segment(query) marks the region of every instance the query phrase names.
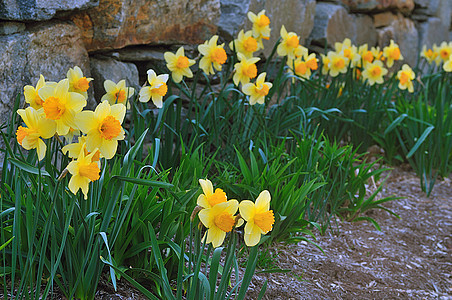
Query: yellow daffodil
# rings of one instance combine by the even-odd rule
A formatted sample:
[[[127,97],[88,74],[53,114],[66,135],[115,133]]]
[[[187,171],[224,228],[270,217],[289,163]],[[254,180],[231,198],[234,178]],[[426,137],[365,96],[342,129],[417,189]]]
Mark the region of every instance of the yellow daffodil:
[[[368,50],[368,45],[366,44],[362,45],[358,48],[358,53],[361,59],[357,65],[357,66],[361,67],[365,67],[368,63],[372,63],[373,59],[374,61],[374,56],[372,52],[373,51]]]
[[[32,107],[28,107],[25,109],[20,109],[16,111],[20,115],[26,126],[27,127],[19,126],[16,132],[17,140],[20,145],[24,148],[28,150],[37,148],[38,159],[41,160],[44,158],[46,151],[46,145],[41,138],[47,139],[52,137],[56,131],[56,125],[53,120],[49,120],[45,118],[36,110]]]
[[[164,56],[166,63],[167,68],[172,72],[172,76],[173,80],[177,83],[181,82],[184,76],[188,78],[192,78],[194,73],[190,70],[190,66],[194,65],[195,61],[187,58],[184,53],[184,48],[180,47],[175,54],[170,52],[164,52]]]
[[[222,65],[226,62],[227,58],[226,53],[224,49],[224,44],[218,45],[217,44],[218,39],[218,35],[214,35],[211,39],[203,44],[198,46],[198,50],[203,56],[199,62],[199,66],[207,75],[214,74],[214,67],[217,71],[221,71]]]
[[[425,58],[430,65],[433,62],[435,62],[438,66],[439,62],[438,57],[438,53],[433,51],[431,50],[433,49],[427,49],[426,45],[423,45],[423,47],[420,56]],[[436,45],[435,46],[436,48]]]
[[[39,89],[38,93],[42,100],[44,98],[43,108],[46,118],[56,121],[56,131],[58,135],[65,135],[69,133],[70,128],[78,128],[76,123],[74,121],[75,115],[80,112],[86,106],[87,102],[85,97],[78,93],[69,91],[69,83],[67,79],[63,79],[54,86],[47,85]]]
[[[328,74],[329,70],[330,59],[327,55],[321,54],[322,64],[322,68],[321,73],[324,75]]]
[[[449,60],[450,55],[451,57],[452,49],[452,42],[446,43],[448,42],[442,42],[440,46],[438,47],[437,48],[435,52],[439,53],[438,54],[438,57],[443,63]]]
[[[122,104],[111,105],[105,100],[97,106],[94,112],[92,111],[84,111],[79,113],[76,117],[76,121],[80,129],[83,133],[87,134],[86,141],[87,150],[91,152],[98,148],[100,152],[105,158],[110,159],[115,155],[119,140],[123,140],[125,135],[124,131],[121,125],[123,121],[126,111],[126,107]]]
[[[139,93],[139,102],[148,102],[151,98],[156,108],[162,108],[163,104],[162,99],[166,95],[168,88],[166,83],[168,79],[168,74],[162,74],[157,76],[155,72],[151,69],[147,71],[148,77],[148,83],[151,85],[142,87]]]
[[[260,49],[260,48],[257,41],[252,35],[252,31],[247,31],[245,34],[243,30],[241,30],[238,35],[237,39],[234,39],[236,40],[230,42],[229,47],[233,52],[234,50],[238,53],[242,53],[245,57],[249,58],[253,57],[253,53]]]
[[[316,57],[315,53],[307,54],[307,52],[304,56],[304,59],[308,68],[313,71],[318,69],[318,60]]]
[[[72,143],[65,146],[61,149],[63,153],[63,154],[67,154],[69,158],[73,158],[76,159],[79,155],[82,150],[84,151],[85,155],[91,154],[89,153],[86,147],[86,136],[82,136],[78,138],[78,142],[76,143]],[[99,161],[100,159],[100,151],[96,149],[96,154],[92,157],[92,161]]]
[[[86,99],[87,97],[87,91],[89,88],[89,82],[93,80],[93,78],[86,78],[83,74],[82,70],[77,66],[73,67],[75,68],[70,68],[67,73],[67,78],[69,82],[69,90],[70,92],[74,92],[82,94]]]
[[[371,50],[370,50],[373,55],[375,60],[382,60],[382,61],[384,60],[383,51],[381,51],[380,47],[376,46],[378,47],[372,47]]]
[[[227,232],[230,232],[236,224],[236,217],[234,216],[238,208],[238,204],[237,200],[230,200],[228,201],[219,203],[210,208],[202,209],[198,215],[200,220],[204,226],[208,229],[203,239],[206,238],[206,243],[212,243],[213,247],[219,247],[223,242]]]
[[[80,151],[77,160],[71,161],[66,168],[72,176],[69,182],[69,188],[72,193],[76,194],[80,188],[84,194],[84,198],[86,201],[89,188],[89,183],[98,180],[100,177],[100,173],[99,162],[94,161],[93,158],[97,151],[87,155],[86,156],[84,151]]]
[[[234,65],[235,75],[234,73],[233,79],[234,83],[238,86],[240,82],[243,85],[249,83],[251,79],[256,77],[257,75],[257,68],[255,64],[261,59],[256,57],[247,58],[241,53],[237,53],[237,56],[239,60],[239,62]]]
[[[452,72],[452,54],[449,58],[449,60],[444,63],[443,66],[444,71],[448,72]]]
[[[303,57],[307,57],[309,55],[308,50],[307,48],[301,45],[299,45],[294,51],[295,56],[296,58]]]
[[[270,22],[269,18],[265,15],[265,10],[260,11],[257,15],[252,12],[248,12],[247,17],[248,15],[248,19],[252,22],[253,26],[252,27],[252,32],[253,36],[257,41],[260,49],[263,49],[262,39],[264,39],[268,40],[270,37]]]
[[[281,35],[282,40],[280,44],[279,44],[277,48],[277,52],[279,56],[286,56],[290,59],[294,59],[295,57],[295,50],[298,48],[299,44],[299,38],[296,33],[292,32],[287,32],[284,25],[282,25],[280,33]]]
[[[347,71],[348,62],[348,58],[344,57],[340,52],[338,55],[338,53],[331,51],[329,52],[328,53],[328,59],[329,63],[328,66],[329,72],[332,77],[336,77],[339,73],[341,73],[345,74]]]
[[[406,64],[402,65],[402,69],[398,71],[397,76],[398,81],[399,79],[399,83],[398,87],[403,90],[407,88],[410,93],[414,92],[412,80],[416,79],[415,78],[415,74],[410,67]]]
[[[249,83],[242,86],[242,90],[244,94],[250,96],[249,101],[251,106],[257,103],[262,104],[264,104],[265,100],[265,96],[267,96],[273,84],[269,82],[265,82],[266,72],[262,72],[257,78],[255,83]]]
[[[206,179],[199,179],[199,182],[203,191],[203,194],[199,195],[197,201],[197,205],[205,209],[207,208],[211,208],[216,205],[220,203],[223,203],[227,201],[227,197],[225,192],[221,189],[217,188],[214,193],[213,186],[210,180]]]
[[[363,80],[367,79],[370,85],[374,85],[375,83],[382,84],[383,82],[383,76],[387,74],[388,70],[387,69],[383,67],[383,63],[381,61],[377,60],[372,63],[370,63],[367,65],[362,73]]]
[[[394,61],[401,60],[403,60],[403,56],[402,56],[398,45],[392,40],[391,40],[389,46],[383,48],[383,55],[386,59],[386,63],[389,68],[393,66]]]
[[[56,86],[56,82],[45,82],[45,77],[41,74],[36,86],[36,88],[30,85],[26,85],[24,88],[24,93],[25,101],[30,104],[30,106],[37,110],[41,108],[42,108],[42,104],[44,101],[39,95],[38,91],[43,87],[46,85],[51,86]]]
[[[244,229],[244,238],[246,246],[254,246],[258,244],[261,238],[261,235],[267,233],[272,230],[272,227],[275,221],[273,212],[270,208],[270,203],[271,197],[270,193],[266,189],[260,193],[254,204],[252,201],[246,200],[242,201],[239,206],[240,214],[243,219],[247,222]]]
[[[101,101],[107,100],[111,105],[119,103],[125,104],[127,103],[128,108],[130,104],[127,101],[128,98],[132,97],[135,92],[135,89],[131,87],[126,87],[126,80],[120,80],[117,84],[110,80],[104,80],[104,86],[106,93],[102,96]]]
[[[300,78],[307,79],[309,78],[311,74],[311,70],[308,65],[307,62],[303,61],[300,57],[293,60],[288,60],[288,64],[290,73],[294,74],[300,77]]]

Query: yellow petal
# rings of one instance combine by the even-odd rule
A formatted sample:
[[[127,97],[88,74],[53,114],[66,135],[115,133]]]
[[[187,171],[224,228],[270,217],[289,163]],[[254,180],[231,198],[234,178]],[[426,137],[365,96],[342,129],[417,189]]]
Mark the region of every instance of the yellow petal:
[[[247,221],[251,219],[254,216],[255,212],[255,205],[252,201],[248,200],[243,200],[242,202],[241,200],[239,207],[241,217]]]

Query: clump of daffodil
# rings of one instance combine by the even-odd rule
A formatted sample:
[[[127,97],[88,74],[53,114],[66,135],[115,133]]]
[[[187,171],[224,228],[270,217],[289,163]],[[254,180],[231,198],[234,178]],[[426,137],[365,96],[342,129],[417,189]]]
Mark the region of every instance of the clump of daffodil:
[[[234,39],[236,40],[230,42],[229,47],[233,52],[234,50],[238,53],[242,53],[245,57],[249,58],[253,57],[253,53],[260,49],[260,48],[257,41],[252,35],[252,31],[247,31],[245,34],[243,30],[241,30],[238,35],[237,39]]]
[[[228,201],[219,203],[210,208],[206,208],[199,211],[198,215],[201,222],[204,226],[208,229],[203,239],[207,238],[206,239],[206,243],[212,243],[213,247],[219,247],[223,242],[227,232],[230,232],[236,224],[236,214],[239,205],[237,200],[230,200]]]
[[[42,104],[45,115],[45,118],[56,121],[56,133],[59,135],[65,135],[69,133],[70,128],[77,128],[77,125],[74,121],[75,116],[85,107],[87,103],[85,97],[78,93],[69,91],[69,83],[67,79],[63,79],[54,86],[50,85],[47,85],[39,89],[38,94],[44,101]]]
[[[297,34],[293,32],[287,32],[284,25],[282,25],[280,33],[281,35],[282,40],[280,44],[279,44],[277,48],[277,52],[279,56],[286,56],[290,59],[294,59],[295,57],[295,52],[296,50],[299,46],[299,38]]]
[[[244,94],[250,96],[249,101],[250,105],[253,105],[257,103],[262,104],[264,104],[265,100],[265,96],[267,96],[273,84],[269,82],[265,82],[266,72],[262,72],[257,78],[255,83],[249,83],[242,86],[242,90]]]
[[[261,49],[265,48],[263,46],[262,39],[264,39],[268,40],[270,37],[270,22],[269,18],[265,15],[265,10],[260,11],[257,15],[252,12],[248,12],[247,17],[248,15],[248,19],[252,22],[252,33],[254,38],[256,39],[260,49]]]
[[[204,193],[199,195],[197,201],[197,205],[204,209],[209,208],[211,208],[220,203],[222,203],[227,202],[227,198],[226,194],[223,190],[219,188],[215,189],[215,191],[213,190],[213,186],[210,180],[206,179],[199,179],[199,182],[201,186],[203,192]]]
[[[343,41],[343,43],[336,42],[335,45],[335,49],[337,53],[341,53],[344,57],[346,57],[351,64],[351,68],[352,67],[358,66],[361,60],[357,47],[351,44],[351,40],[347,38]]]
[[[452,53],[452,42],[447,43],[445,41],[441,43],[439,47],[436,47],[435,52],[438,53],[438,59],[442,62],[444,63],[448,61]]]
[[[383,76],[387,74],[388,70],[387,69],[383,67],[383,63],[381,61],[377,60],[372,63],[370,63],[367,65],[362,73],[363,80],[368,80],[369,85],[374,85],[375,83],[382,84],[383,82]]]
[[[69,182],[69,188],[72,193],[76,194],[80,188],[86,201],[89,188],[89,183],[98,180],[100,177],[100,167],[99,169],[100,162],[93,159],[97,153],[97,149],[93,149],[96,150],[86,156],[85,151],[80,151],[77,159],[70,162],[66,168],[72,176]]]
[[[41,160],[44,158],[46,151],[46,145],[41,138],[47,139],[52,137],[56,131],[56,125],[54,121],[45,118],[36,110],[32,107],[28,107],[25,109],[20,109],[16,111],[20,115],[26,126],[27,127],[19,126],[16,132],[17,140],[20,145],[27,150],[33,149],[37,150],[38,159]]]
[[[344,74],[347,72],[348,58],[344,57],[342,54],[331,51],[329,51],[327,57],[328,55],[328,68],[329,72],[332,77],[336,77],[339,73],[343,73]],[[325,65],[325,60],[324,63]]]
[[[38,91],[43,87],[46,85],[51,86],[56,86],[56,82],[45,82],[45,77],[41,74],[36,86],[36,88],[30,85],[26,85],[24,88],[24,92],[25,102],[30,104],[29,105],[32,107],[37,110],[41,108],[44,101],[39,95]]]
[[[199,66],[207,75],[214,74],[214,69],[221,71],[223,65],[227,59],[227,55],[224,49],[224,44],[218,45],[217,44],[218,39],[218,35],[214,35],[211,39],[203,44],[198,46],[198,50],[203,56],[199,62]]]
[[[189,59],[185,56],[183,47],[180,47],[175,54],[171,52],[164,52],[164,56],[166,63],[167,68],[172,72],[172,76],[173,80],[177,83],[181,82],[184,76],[188,78],[192,78],[193,74],[189,66],[196,64],[194,60]]]
[[[73,67],[75,68],[70,68],[67,73],[67,78],[69,82],[69,90],[72,92],[80,93],[81,94],[86,98],[87,98],[87,91],[89,88],[89,82],[93,80],[93,78],[86,78],[83,74],[82,70],[77,66]]]
[[[406,89],[411,93],[414,91],[412,80],[416,79],[415,78],[415,74],[410,67],[406,64],[404,64],[401,70],[399,70],[397,74],[397,78],[399,81],[398,87],[403,90]]]
[[[272,228],[275,221],[273,212],[270,208],[270,203],[271,197],[270,193],[266,189],[260,193],[254,204],[252,201],[246,200],[242,201],[239,206],[240,215],[246,222],[244,229],[244,241],[247,246],[254,246],[258,244],[261,238],[261,234],[266,234],[273,229]]]
[[[239,62],[234,65],[235,75],[234,73],[233,79],[234,83],[238,86],[240,82],[242,85],[246,84],[250,82],[250,79],[255,78],[257,75],[257,68],[255,64],[260,60],[260,58],[254,57],[248,58],[244,55],[241,53],[237,53],[237,56],[239,60]]]
[[[434,61],[438,66],[439,62],[438,57],[438,53],[434,51],[431,50],[433,49],[427,49],[427,47],[428,46],[424,45],[423,46],[420,56],[425,58],[429,64],[432,64]],[[437,46],[435,45],[434,45],[435,47]]]
[[[148,77],[148,82],[150,86],[146,86],[142,87],[139,93],[139,102],[148,102],[151,98],[156,108],[162,108],[163,104],[162,99],[166,95],[168,88],[166,83],[169,77],[168,74],[162,74],[157,76],[154,70],[151,69],[147,71]]]
[[[73,158],[76,159],[79,155],[81,151],[84,151],[86,156],[87,155],[91,153],[87,151],[86,144],[86,136],[81,136],[78,138],[78,142],[69,144],[65,146],[61,149],[63,154],[67,154],[69,158]],[[100,151],[96,149],[96,154],[92,157],[92,161],[99,161],[100,157]]]
[[[110,105],[108,101],[105,100],[97,106],[94,112],[92,111],[81,111],[76,117],[77,124],[82,132],[86,134],[86,146],[89,153],[98,148],[100,152],[105,158],[110,159],[115,155],[119,140],[123,140],[125,136],[124,130],[121,125],[124,119],[126,111],[126,107],[122,104]]]
[[[104,80],[104,86],[106,93],[102,96],[101,101],[107,100],[111,105],[119,103],[129,105],[127,101],[128,98],[132,97],[135,92],[135,89],[131,87],[126,87],[126,80],[120,80],[117,84],[110,80]]]
[[[386,59],[386,63],[389,68],[393,66],[394,62],[395,61],[399,60],[403,60],[403,56],[402,56],[398,45],[391,39],[390,44],[389,46],[383,48],[383,55]]]

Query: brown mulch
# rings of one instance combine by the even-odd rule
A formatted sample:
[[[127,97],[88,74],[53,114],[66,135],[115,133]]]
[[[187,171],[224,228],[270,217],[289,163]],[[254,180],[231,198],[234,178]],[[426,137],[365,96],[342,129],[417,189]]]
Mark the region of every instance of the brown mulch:
[[[272,248],[273,254],[277,259],[276,265],[283,269],[292,269],[290,273],[268,274],[259,274],[255,276],[249,290],[249,299],[255,299],[263,282],[268,279],[268,287],[264,299],[452,299],[452,190],[451,177],[437,182],[429,199],[420,189],[419,180],[413,172],[398,168],[392,171],[383,191],[383,196],[396,195],[405,198],[385,203],[384,206],[399,215],[399,219],[382,210],[373,210],[368,214],[380,224],[381,231],[376,230],[374,226],[367,222],[340,222],[323,236],[319,236],[316,242],[323,249],[325,254],[312,245],[305,242],[287,245],[276,245]]]

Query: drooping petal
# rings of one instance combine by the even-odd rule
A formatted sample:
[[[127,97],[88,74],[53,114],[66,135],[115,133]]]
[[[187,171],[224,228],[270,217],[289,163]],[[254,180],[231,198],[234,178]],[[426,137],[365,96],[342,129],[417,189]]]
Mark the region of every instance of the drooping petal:
[[[252,201],[248,200],[244,200],[240,202],[239,207],[241,217],[247,221],[248,221],[254,216],[255,210],[255,205]]]

